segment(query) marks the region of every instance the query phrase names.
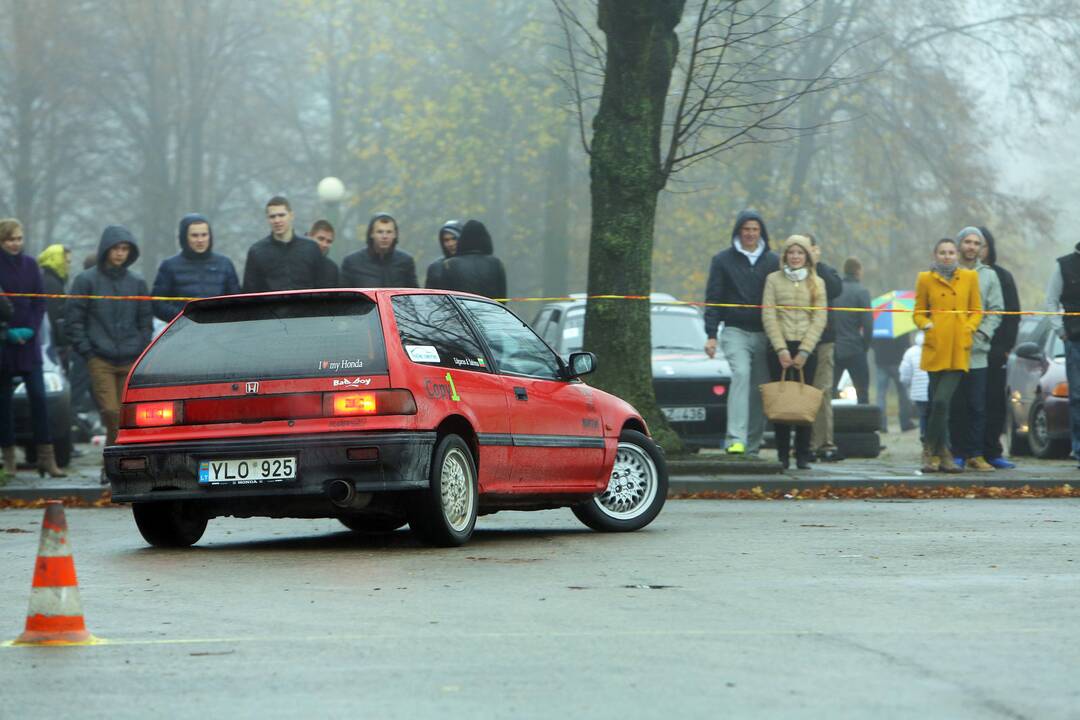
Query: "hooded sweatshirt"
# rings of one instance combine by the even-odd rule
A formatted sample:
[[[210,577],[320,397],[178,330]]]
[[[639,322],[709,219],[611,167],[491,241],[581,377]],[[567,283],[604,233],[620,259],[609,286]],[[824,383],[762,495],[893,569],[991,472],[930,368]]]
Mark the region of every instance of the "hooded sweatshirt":
[[[52,244],[39,254],[38,263],[42,271],[44,293],[52,295],[65,294],[69,271],[68,263],[65,259],[68,250],[61,244]],[[65,328],[65,317],[66,299],[62,297],[46,299],[50,331],[51,344],[54,348],[66,350],[70,345]]]
[[[1016,283],[1011,273],[997,264],[996,241],[988,228],[979,226],[987,246],[986,265],[992,268],[997,275],[1001,286],[1004,310],[1010,312],[1019,312],[1021,307]],[[999,368],[1005,365],[1009,353],[1016,342],[1020,320],[1020,315],[1005,315],[1001,317],[1001,322],[992,338],[988,360],[990,366]]]
[[[445,233],[449,233],[459,240],[461,235],[462,225],[459,220],[451,220],[444,224],[439,230],[437,237],[442,256],[430,263],[427,269],[424,287],[430,289],[437,289],[442,288],[441,277],[443,266],[443,261],[453,256],[441,239]]]
[[[504,266],[499,259],[493,256],[493,242],[488,230],[482,222],[475,220],[469,220],[464,227],[459,241],[457,254],[443,263],[443,289],[462,291],[499,299],[507,298],[507,284]]]
[[[213,231],[207,218],[198,214],[187,214],[179,222],[178,239],[181,252],[161,263],[153,285],[152,295],[164,297],[196,297],[200,298],[236,294],[240,290],[238,277],[232,261],[228,258],[213,252]],[[205,222],[210,232],[210,241],[206,251],[199,253],[193,250],[188,243],[188,232],[190,225]],[[169,322],[182,311],[186,301],[171,301],[155,300],[153,304],[154,315],[163,321]]]
[[[381,256],[375,252],[372,236],[372,231],[377,221],[392,221],[396,231],[398,227],[397,220],[387,213],[377,213],[368,222],[366,247],[350,254],[343,259],[341,270],[341,283],[342,287],[370,288],[401,287],[418,288],[415,263],[411,256],[397,248],[399,237],[396,237],[389,251]]]
[[[983,315],[972,341],[969,366],[971,370],[984,369],[988,367],[992,340],[1004,316],[986,311],[1004,311],[1002,286],[995,271],[977,259],[972,269],[977,271]],[[976,234],[986,242],[980,229],[968,226],[961,230],[955,238],[958,245],[962,242],[963,238],[971,234]]]
[[[93,300],[73,297],[68,300],[66,311],[66,328],[74,349],[85,358],[99,357],[114,363],[123,364],[134,361],[150,342],[152,335],[152,308],[148,301]],[[71,295],[127,296],[148,294],[148,288],[142,276],[128,268],[139,258],[139,248],[132,235],[125,227],[113,225],[105,228],[99,243],[96,266],[80,273],[73,281]],[[108,251],[120,243],[128,243],[132,249],[122,267],[115,267],[108,263]]]
[[[721,303],[761,305],[766,277],[780,268],[779,257],[770,250],[768,233],[762,217],[755,210],[744,210],[738,214],[731,235],[731,245],[714,256],[711,262],[705,297],[706,303]],[[716,338],[719,324],[751,332],[764,332],[759,308],[739,308],[705,307],[705,328],[708,338]],[[742,249],[738,239],[742,227],[748,220],[756,220],[761,226],[760,253],[753,253],[754,260]]]
[[[0,372],[7,374],[32,371],[42,365],[40,331],[46,308],[45,300],[40,298],[10,297],[13,312],[7,328],[28,328],[34,331],[33,338],[22,344],[7,342],[6,338],[0,338],[1,355],[0,362]],[[23,251],[13,255],[0,249],[0,286],[10,293],[42,293],[44,289],[42,275],[37,262]]]

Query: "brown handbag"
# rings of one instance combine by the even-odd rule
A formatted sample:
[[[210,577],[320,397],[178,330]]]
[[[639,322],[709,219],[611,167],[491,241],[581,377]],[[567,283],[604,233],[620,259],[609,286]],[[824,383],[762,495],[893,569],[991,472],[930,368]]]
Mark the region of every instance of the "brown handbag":
[[[783,371],[781,380],[759,385],[765,414],[773,423],[793,425],[812,425],[823,402],[823,391],[805,383],[805,376],[802,368],[798,368],[798,380],[787,380],[787,371],[796,369],[791,367]]]

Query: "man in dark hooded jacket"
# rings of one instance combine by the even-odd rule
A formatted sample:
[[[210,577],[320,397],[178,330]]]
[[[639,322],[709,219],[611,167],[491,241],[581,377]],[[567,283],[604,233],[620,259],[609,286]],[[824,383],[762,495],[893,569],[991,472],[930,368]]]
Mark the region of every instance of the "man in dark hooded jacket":
[[[1006,365],[1008,356],[1016,342],[1020,319],[1020,315],[1004,315],[1000,324],[992,336],[988,358],[986,385],[986,422],[983,447],[984,458],[996,469],[1009,469],[1016,466],[1004,457],[1001,437],[1004,432],[1008,406],[1006,394]],[[999,279],[1002,291],[1004,310],[1008,312],[1018,312],[1021,308],[1016,283],[1010,272],[997,264],[996,241],[988,228],[979,226],[985,241],[982,248],[982,262],[993,269]]]
[[[159,297],[196,297],[201,298],[235,294],[239,292],[239,280],[231,259],[212,252],[213,242],[212,228],[207,218],[198,214],[187,214],[180,220],[178,235],[181,252],[161,263],[153,285],[152,294]],[[182,311],[186,301],[155,300],[153,304],[154,315],[163,321],[169,322]]]
[[[442,289],[468,292],[492,298],[503,299],[507,297],[507,284],[504,266],[493,254],[493,241],[483,222],[470,220],[464,224],[455,256],[443,261],[441,284]]]
[[[438,236],[442,256],[430,263],[427,269],[424,287],[429,289],[434,288],[442,288],[441,281],[441,275],[444,261],[456,254],[462,228],[460,221],[456,220],[450,220],[443,224],[439,231]]]
[[[133,363],[149,343],[152,336],[152,312],[150,303],[139,301],[99,300],[71,297],[67,303],[66,328],[74,350],[86,359],[91,381],[91,388],[107,433],[107,445],[115,444],[119,424],[121,395],[126,377]],[[139,258],[139,249],[132,234],[124,226],[106,226],[99,243],[97,266],[79,273],[72,285],[71,296],[144,296],[149,293],[145,280],[129,268]]]
[[[366,247],[350,254],[343,259],[341,270],[341,286],[346,287],[374,288],[391,287],[418,287],[415,264],[411,256],[397,248],[399,236],[397,221],[388,213],[379,213],[372,217],[368,225],[366,237]]]
[[[715,357],[719,324],[724,323],[721,339],[722,350],[730,365],[732,377],[727,399],[726,451],[730,454],[756,454],[760,448],[764,429],[764,416],[758,386],[767,380],[767,357],[769,349],[763,327],[761,310],[755,307],[735,308],[707,306],[705,312],[706,352],[709,357]],[[770,251],[767,229],[761,216],[753,210],[743,210],[737,217],[731,236],[731,245],[712,258],[705,296],[705,303],[761,305],[766,277],[780,268],[779,257]]]
[[[242,288],[246,293],[333,287],[337,279],[331,276],[325,264],[322,252],[312,239],[295,234],[293,226],[294,215],[288,200],[281,196],[275,196],[266,203],[266,214],[270,229],[270,234],[252,245],[248,252],[244,270]]]

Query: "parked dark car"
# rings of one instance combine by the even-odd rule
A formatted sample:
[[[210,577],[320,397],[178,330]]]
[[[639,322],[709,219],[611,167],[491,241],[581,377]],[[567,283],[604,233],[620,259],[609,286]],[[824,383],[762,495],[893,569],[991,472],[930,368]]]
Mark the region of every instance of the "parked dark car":
[[[1064,342],[1053,332],[1049,318],[1025,317],[1018,331],[1017,344],[1010,354],[1007,365],[1008,428],[1010,455],[1034,455],[1041,458],[1060,458],[1068,456],[1070,449],[1070,435],[1068,411],[1068,384],[1066,375]]]
[[[730,379],[730,366],[720,352],[712,360],[704,353],[705,337],[703,314],[696,307],[673,304],[677,300],[671,295],[655,293],[651,297],[651,326],[653,385],[661,409],[688,449],[723,448],[726,428],[726,402]],[[533,327],[555,351],[564,357],[582,349],[585,311],[585,301],[575,300],[547,304],[540,309],[533,321]]]

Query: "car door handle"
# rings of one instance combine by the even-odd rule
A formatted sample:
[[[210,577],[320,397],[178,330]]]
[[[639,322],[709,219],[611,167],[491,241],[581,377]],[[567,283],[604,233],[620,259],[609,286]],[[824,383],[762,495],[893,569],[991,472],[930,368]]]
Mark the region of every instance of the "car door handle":
[[[527,401],[528,397],[526,389],[523,387],[513,387],[515,395],[518,400]]]

